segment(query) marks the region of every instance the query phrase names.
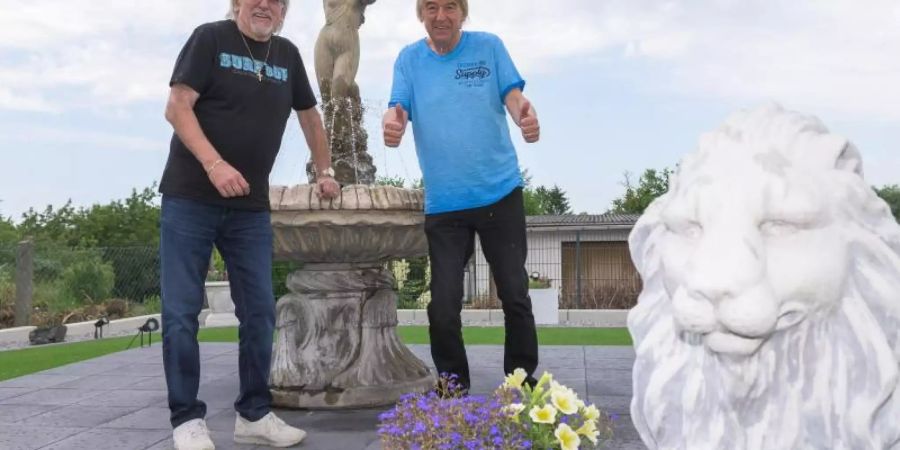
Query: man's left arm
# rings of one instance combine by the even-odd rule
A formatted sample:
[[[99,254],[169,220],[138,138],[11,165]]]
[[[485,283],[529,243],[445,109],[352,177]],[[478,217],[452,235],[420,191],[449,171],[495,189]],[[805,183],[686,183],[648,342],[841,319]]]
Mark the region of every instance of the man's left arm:
[[[321,117],[315,106],[307,109],[297,111],[299,122],[316,168],[316,178],[317,190],[320,195],[326,199],[337,197],[340,193],[340,187],[333,177],[329,176],[323,175],[324,171],[331,167],[331,155]]]
[[[529,100],[525,97],[519,88],[514,88],[509,91],[505,98],[505,104],[508,111],[514,122],[521,129],[524,140],[529,143],[533,143],[538,141],[540,137],[540,127],[537,115]]]

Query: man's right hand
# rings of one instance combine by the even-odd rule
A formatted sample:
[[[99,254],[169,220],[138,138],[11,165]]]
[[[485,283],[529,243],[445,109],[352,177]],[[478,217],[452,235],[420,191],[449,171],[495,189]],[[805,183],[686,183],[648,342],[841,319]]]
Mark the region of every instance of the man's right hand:
[[[210,169],[208,169],[208,178],[222,197],[227,198],[237,197],[249,195],[250,191],[250,185],[244,178],[241,173],[225,161],[221,161],[216,164]]]
[[[383,129],[385,145],[389,147],[398,147],[404,134],[408,119],[408,115],[400,103],[397,103],[394,108],[390,108],[384,115],[383,120]]]

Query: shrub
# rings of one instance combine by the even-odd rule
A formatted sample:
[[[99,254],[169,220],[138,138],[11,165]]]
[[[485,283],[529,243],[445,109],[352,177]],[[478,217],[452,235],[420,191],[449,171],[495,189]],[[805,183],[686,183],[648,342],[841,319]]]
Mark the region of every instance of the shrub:
[[[113,291],[115,280],[115,275],[113,267],[97,258],[90,258],[72,264],[63,271],[62,280],[63,285],[70,298],[78,300],[85,300],[89,303],[96,303],[110,297]]]
[[[110,248],[104,249],[104,259],[112,264],[115,276],[115,281],[112,293],[117,297],[134,301],[140,301],[145,298],[160,295],[160,265],[158,249],[154,247],[125,247],[123,248]]]

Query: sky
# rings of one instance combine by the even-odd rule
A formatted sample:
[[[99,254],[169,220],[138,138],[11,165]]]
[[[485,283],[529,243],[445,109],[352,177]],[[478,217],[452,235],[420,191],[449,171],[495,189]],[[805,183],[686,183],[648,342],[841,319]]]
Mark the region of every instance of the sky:
[[[900,0],[712,0],[686,1],[609,0],[470,0],[470,16],[463,29],[493,32],[501,37],[527,83],[525,93],[536,109],[543,129],[540,143],[526,144],[518,133],[512,134],[521,166],[529,171],[534,185],[558,186],[567,192],[574,212],[603,213],[622,192],[625,173],[635,178],[647,168],[673,167],[681,156],[695,149],[700,134],[716,128],[734,111],[773,102],[820,118],[831,131],[849,138],[861,150],[867,181],[876,186],[900,183]],[[161,179],[173,130],[163,117],[170,74],[179,50],[196,25],[224,18],[229,0],[0,0],[0,215],[17,220],[26,209],[63,205],[68,199],[80,207],[120,199]],[[361,30],[362,54],[357,81],[368,110],[365,119],[378,175],[416,179],[420,174],[411,135],[399,149],[387,149],[381,144],[380,119],[389,95],[394,58],[403,46],[426,36],[416,17],[414,0],[379,0],[369,7]],[[298,45],[311,79],[314,41],[324,21],[321,0],[293,0],[281,35]],[[310,155],[296,121],[291,119],[271,177],[272,184],[305,184],[304,166]]]

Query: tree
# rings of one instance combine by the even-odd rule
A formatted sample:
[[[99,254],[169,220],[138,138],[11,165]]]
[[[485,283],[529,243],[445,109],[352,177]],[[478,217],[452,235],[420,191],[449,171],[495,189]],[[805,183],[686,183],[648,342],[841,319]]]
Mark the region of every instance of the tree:
[[[556,185],[549,189],[543,186],[532,187],[531,176],[525,168],[522,172],[522,177],[524,185],[523,196],[524,209],[526,215],[553,215],[570,214],[571,210],[566,193]]]
[[[415,189],[424,190],[424,181],[420,178],[416,179],[407,185],[406,181],[403,177],[397,176],[392,177],[388,176],[380,176],[376,178],[375,185],[386,186],[392,186],[400,188]]]
[[[385,186],[392,186],[400,188],[403,188],[405,183],[405,179],[398,176],[394,177],[384,176],[377,176],[375,183],[376,185]]]
[[[558,215],[569,214],[572,212],[565,192],[555,184],[552,189],[548,189],[543,186],[536,187],[535,194],[538,201],[539,208],[542,214]]]
[[[653,169],[647,169],[639,180],[637,186],[632,184],[630,174],[626,172],[624,176],[625,180],[623,184],[625,188],[625,192],[620,198],[613,200],[613,206],[610,212],[617,213],[621,213],[642,214],[652,201],[667,192],[669,184],[669,179],[672,174],[671,169],[665,168],[661,171]]]
[[[154,185],[139,192],[135,189],[128,198],[111,202],[105,205],[96,204],[88,208],[76,208],[69,202],[57,209],[49,205],[40,213],[30,208],[24,215],[18,228],[20,235],[33,237],[37,241],[72,247],[111,247],[157,245],[159,240],[159,230],[160,208],[156,201],[158,195]]]
[[[6,218],[0,215],[0,246],[7,244],[15,243],[19,238],[18,232],[15,226],[9,218]]]
[[[900,185],[887,185],[880,188],[874,188],[874,189],[878,196],[882,198],[889,206],[894,217],[900,222]]]

